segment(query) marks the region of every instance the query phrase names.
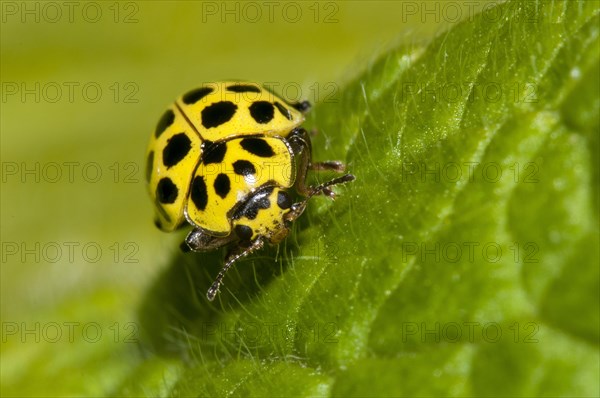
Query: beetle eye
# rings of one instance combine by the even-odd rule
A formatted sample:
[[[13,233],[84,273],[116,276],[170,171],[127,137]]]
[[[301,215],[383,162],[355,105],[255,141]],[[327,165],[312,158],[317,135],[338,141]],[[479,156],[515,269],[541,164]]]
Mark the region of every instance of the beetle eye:
[[[288,193],[284,191],[280,191],[278,194],[277,202],[278,206],[282,209],[289,209],[292,205],[292,200]]]
[[[237,225],[235,228],[236,235],[243,241],[248,241],[252,238],[253,232],[251,228],[245,225]]]

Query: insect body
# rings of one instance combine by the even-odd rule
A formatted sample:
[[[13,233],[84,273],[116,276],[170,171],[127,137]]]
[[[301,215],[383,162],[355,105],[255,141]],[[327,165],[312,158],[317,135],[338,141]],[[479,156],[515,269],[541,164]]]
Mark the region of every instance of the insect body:
[[[214,300],[225,273],[236,260],[260,248],[266,243],[277,244],[287,236],[291,223],[301,215],[312,196],[322,194],[335,198],[330,186],[354,180],[354,175],[347,174],[317,186],[307,186],[305,182],[308,170],[331,170],[343,173],[345,166],[339,161],[312,163],[310,135],[300,126],[310,105],[306,102],[291,104],[255,83],[237,82],[220,82],[204,86],[184,94],[162,115],[151,138],[148,149],[146,175],[150,193],[156,207],[156,226],[165,231],[172,231],[188,224],[193,227],[182,245],[182,249],[201,252],[213,250],[227,245],[231,246],[223,268],[206,294],[209,300]],[[303,199],[295,203],[291,192],[294,188]]]

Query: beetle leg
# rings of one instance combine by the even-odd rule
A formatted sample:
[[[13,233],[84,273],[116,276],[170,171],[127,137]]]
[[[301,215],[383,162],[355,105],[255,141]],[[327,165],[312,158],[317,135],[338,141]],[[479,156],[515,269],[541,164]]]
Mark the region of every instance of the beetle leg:
[[[295,109],[299,111],[304,114],[308,112],[312,106],[309,101],[302,101],[300,102],[288,104],[291,106]]]
[[[341,183],[353,180],[355,177],[349,174],[332,180],[316,187],[307,186],[306,181],[308,170],[314,170],[318,171],[331,170],[337,172],[344,172],[345,166],[341,161],[328,161],[313,163],[311,162],[312,152],[311,142],[307,131],[302,128],[296,128],[290,135],[288,139],[293,151],[294,155],[299,158],[299,162],[297,166],[298,173],[297,174],[296,188],[299,194],[308,198],[318,194],[323,194],[333,199],[335,195],[333,191],[328,187]],[[352,177],[348,180],[343,180],[350,177]]]
[[[222,269],[216,277],[214,282],[208,290],[207,293],[207,297],[209,301],[213,301],[217,293],[222,282],[223,277],[231,266],[238,260],[263,247],[264,243],[262,239],[258,238],[245,248],[237,247],[229,252],[226,258],[226,262]]]
[[[341,173],[345,171],[345,164],[339,161],[322,161],[324,162],[309,163],[310,170],[319,171],[329,171],[329,170]],[[309,133],[305,133],[303,136],[306,142],[306,137],[315,137],[318,133],[318,129],[312,129]]]
[[[347,174],[345,175],[334,179],[314,187],[309,187],[308,189],[309,193],[305,199],[292,205],[289,213],[283,216],[285,221],[288,225],[294,221],[302,214],[306,207],[307,203],[312,196],[320,194],[324,194],[334,199],[336,194],[328,188],[332,186],[345,183],[355,180],[355,176],[351,174]]]
[[[307,187],[305,182],[310,165],[312,148],[310,139],[306,130],[302,128],[298,128],[291,132],[288,141],[292,148],[295,158],[299,159],[299,160],[296,166],[297,173],[296,188],[299,194],[303,196],[308,196],[310,192]]]
[[[324,162],[311,163],[310,165],[310,169],[316,171],[329,171],[329,170],[341,173],[345,171],[345,164],[340,161],[322,161]]]
[[[235,238],[231,233],[229,236],[221,237],[216,237],[205,233],[202,229],[194,228],[187,236],[180,246],[181,250],[184,252],[194,251],[195,252],[207,252],[221,247],[231,242]]]

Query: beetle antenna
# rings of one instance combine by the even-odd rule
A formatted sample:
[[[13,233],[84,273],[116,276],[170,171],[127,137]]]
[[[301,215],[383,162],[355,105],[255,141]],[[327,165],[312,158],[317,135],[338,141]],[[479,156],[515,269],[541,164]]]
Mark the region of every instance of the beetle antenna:
[[[357,178],[351,174],[347,174],[342,176],[321,184],[315,187],[311,188],[308,197],[304,200],[306,201],[313,196],[318,194],[323,193],[334,199],[335,193],[328,188],[334,185],[350,182]]]
[[[241,258],[246,256],[256,250],[260,249],[263,245],[263,241],[259,238],[252,242],[251,246],[238,253],[230,255],[226,263],[215,279],[215,280],[207,292],[207,297],[209,301],[213,301],[217,294],[220,286],[225,275],[228,270],[235,262]]]

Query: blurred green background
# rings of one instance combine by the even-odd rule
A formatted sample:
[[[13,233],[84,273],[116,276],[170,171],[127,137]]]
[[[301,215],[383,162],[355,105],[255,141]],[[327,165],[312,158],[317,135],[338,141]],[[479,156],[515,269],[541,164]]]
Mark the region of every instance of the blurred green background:
[[[306,98],[314,102],[335,102],[342,83],[367,67],[377,54],[399,42],[419,42],[482,7],[483,1],[442,13],[440,4],[431,4],[434,13],[425,18],[413,12],[416,2],[386,1],[303,1],[266,3],[178,1],[119,2],[6,2],[2,2],[1,47],[1,71],[2,241],[1,290],[2,334],[2,394],[80,394],[78,383],[56,383],[54,377],[67,369],[89,368],[106,356],[113,356],[117,364],[120,356],[136,355],[134,344],[123,344],[124,336],[138,333],[128,322],[136,321],[135,311],[144,290],[166,265],[182,235],[161,233],[152,225],[152,208],[143,183],[144,153],[148,137],[165,106],[178,95],[203,82],[233,78],[267,82],[292,99]],[[77,374],[100,394],[111,372]],[[92,344],[81,337],[100,331],[99,341]]]

